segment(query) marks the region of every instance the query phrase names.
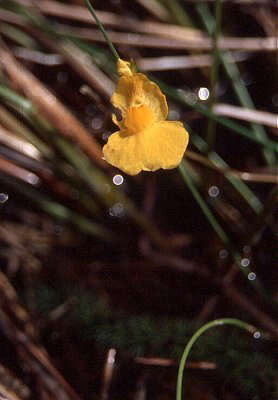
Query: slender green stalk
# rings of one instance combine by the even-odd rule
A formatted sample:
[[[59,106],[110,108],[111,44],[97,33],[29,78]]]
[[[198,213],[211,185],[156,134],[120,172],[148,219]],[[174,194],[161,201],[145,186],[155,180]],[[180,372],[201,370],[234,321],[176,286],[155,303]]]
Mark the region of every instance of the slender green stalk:
[[[257,243],[262,232],[266,226],[271,215],[274,215],[274,213],[278,206],[278,186],[276,185],[271,191],[266,199],[262,212],[258,215],[256,220],[253,226],[251,237],[248,238],[247,244],[253,246]]]
[[[42,141],[28,128],[21,122],[11,113],[6,109],[0,105],[0,121],[6,125],[8,129],[16,133],[29,142],[35,146],[40,152],[44,156],[49,159],[54,157],[54,153],[52,149]]]
[[[182,161],[179,167],[179,169],[184,179],[186,184],[191,192],[193,196],[199,205],[204,214],[215,231],[223,243],[225,245],[230,247],[230,241],[227,235],[216,219],[212,212],[201,196],[197,189],[194,185],[189,174],[188,175],[187,169],[184,163],[184,161]]]
[[[177,382],[176,395],[176,400],[182,400],[182,389],[183,375],[186,362],[190,351],[192,347],[199,337],[206,331],[214,327],[224,325],[232,325],[245,330],[253,334],[258,330],[255,327],[242,321],[238,319],[228,318],[224,318],[222,319],[218,319],[207,323],[200,328],[191,338],[187,344],[181,358],[179,366]]]
[[[221,30],[222,5],[222,0],[216,0],[215,7],[215,26],[213,36],[213,62],[210,75],[210,88],[211,90],[209,100],[209,110],[212,111],[213,106],[215,102],[216,96],[218,78],[220,59],[218,45],[219,38]],[[215,140],[216,136],[216,121],[209,119],[208,124],[207,138],[208,146],[208,150],[211,151],[214,147]]]
[[[12,104],[17,107],[21,110],[28,113],[31,113],[33,109],[32,105],[29,100],[25,99],[21,96],[20,96],[15,92],[9,88],[10,87],[4,85],[0,85],[0,97],[4,98],[6,101]]]
[[[219,223],[211,210],[200,194],[193,182],[185,164],[183,160],[179,167],[182,176],[188,188],[192,194],[210,224],[222,242],[225,247],[229,250],[233,258],[235,263],[248,280],[248,274],[249,275],[252,271],[247,267],[242,268],[241,263],[241,256],[237,250],[234,247],[229,237]],[[263,296],[265,292],[262,285],[258,279],[257,279],[253,281],[247,280],[252,284],[253,288],[260,292]]]
[[[260,200],[248,186],[248,185],[243,182],[240,178],[231,175],[227,173],[225,176],[226,178],[244,199],[255,212],[257,215],[263,210],[263,206]],[[204,154],[207,154],[208,159],[214,163],[215,165],[219,165],[224,168],[229,168],[229,165],[214,151],[208,152],[208,145],[199,135],[194,132],[188,127],[187,128],[190,134],[190,141],[198,150]]]
[[[104,37],[112,53],[116,59],[118,59],[120,58],[118,53],[110,39],[107,34],[102,24],[97,16],[95,11],[89,0],[85,0],[85,2],[88,8],[96,22]]]
[[[172,15],[175,21],[181,25],[188,27],[192,27],[194,25],[191,18],[185,11],[185,10],[177,0],[170,0],[172,1],[164,0],[160,0],[160,2],[168,8]]]
[[[110,230],[107,229],[96,223],[89,220],[78,213],[63,205],[54,201],[47,196],[43,195],[29,185],[22,182],[17,179],[3,173],[1,175],[1,181],[3,181],[9,186],[13,188],[20,193],[26,198],[31,199],[35,203],[45,212],[61,221],[65,221],[69,223],[78,228],[81,232],[98,237],[107,241],[115,240],[115,238]]]
[[[11,39],[16,43],[27,48],[33,49],[38,48],[36,41],[29,35],[21,30],[9,24],[8,24],[1,22],[0,29],[1,32],[6,36]]]

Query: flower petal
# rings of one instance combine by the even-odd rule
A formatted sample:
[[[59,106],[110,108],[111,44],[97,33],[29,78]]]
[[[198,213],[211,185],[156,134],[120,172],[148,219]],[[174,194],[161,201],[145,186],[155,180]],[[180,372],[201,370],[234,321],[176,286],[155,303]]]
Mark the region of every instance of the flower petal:
[[[143,170],[154,171],[160,168],[167,169],[171,169],[177,167],[181,161],[188,144],[189,136],[182,123],[174,121],[162,121],[145,130],[141,134],[145,137],[140,139],[144,146],[142,153],[145,157],[142,161],[143,165]]]
[[[103,148],[103,152],[105,160],[110,164],[120,169],[124,172],[130,175],[135,175],[139,173],[142,169],[142,160],[144,157],[142,153],[143,148],[142,144],[140,147],[140,142],[138,135],[130,135],[123,131],[119,131],[112,134],[109,138],[107,144]]]
[[[154,171],[160,168],[167,169],[175,168],[180,163],[187,146],[189,136],[182,123],[176,122],[163,121],[155,124],[141,132],[137,134],[131,134],[126,131],[119,131],[111,135],[103,149],[104,156],[107,162],[120,169],[124,172],[130,175],[137,175],[141,170],[150,171]]]
[[[117,67],[118,75],[121,76],[123,75],[128,76],[132,76],[135,72],[136,74],[136,66],[134,62],[132,61],[128,62],[121,59],[118,59],[117,63]]]
[[[168,114],[168,108],[165,96],[154,82],[152,82],[144,75],[140,73],[135,73],[132,75],[125,74],[120,77],[114,94],[113,95],[111,101],[115,107],[120,109],[124,119],[127,109],[130,107],[136,107],[144,105],[150,108],[153,112],[155,116],[155,121],[162,121],[166,119]]]

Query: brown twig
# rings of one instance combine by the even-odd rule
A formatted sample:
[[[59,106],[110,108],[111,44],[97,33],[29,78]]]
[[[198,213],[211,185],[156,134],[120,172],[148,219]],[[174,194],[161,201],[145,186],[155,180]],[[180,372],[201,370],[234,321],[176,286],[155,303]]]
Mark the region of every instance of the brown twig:
[[[172,366],[177,366],[178,362],[172,359],[147,357],[136,357],[134,360],[136,363],[145,365],[156,366],[161,366],[165,367]],[[186,364],[186,368],[191,369],[211,370],[216,369],[216,364],[212,362],[202,361],[198,361],[200,362],[187,362]]]
[[[112,348],[108,350],[104,368],[103,375],[103,380],[102,384],[101,395],[100,396],[101,400],[107,400],[109,397],[109,391],[111,384],[114,368],[115,370],[115,359],[117,352],[115,349]]]
[[[278,136],[278,115],[263,111],[254,110],[227,104],[215,104],[213,108],[213,112],[218,115],[223,116],[227,116],[233,118],[256,123],[261,124],[272,127],[277,129],[276,133]]]
[[[212,62],[212,58],[210,55],[203,54],[199,55],[179,56],[148,57],[136,58],[136,63],[141,70],[146,71],[159,71],[166,70],[187,69],[205,67],[211,66]],[[237,62],[245,61],[248,57],[247,53],[241,52],[232,52],[232,59]]]
[[[67,61],[71,66],[90,86],[94,88],[107,100],[109,100],[115,88],[114,82],[106,75],[93,63],[91,58],[82,51],[72,43],[68,41],[63,41],[55,42],[48,39],[35,28],[34,33],[44,45],[62,55],[65,61]]]
[[[186,151],[186,157],[220,173],[224,175],[231,175],[236,176],[241,179],[245,181],[251,181],[260,183],[265,183],[278,184],[278,176],[273,174],[254,173],[247,171],[241,171],[229,168],[223,168],[222,166],[218,166],[202,155],[189,150]]]
[[[151,34],[130,33],[122,32],[107,31],[111,41],[118,45],[126,45],[136,47],[158,48],[186,50],[186,49],[211,50],[213,46],[212,40],[198,31],[194,31],[190,34],[186,28],[167,25],[162,28],[155,29],[155,23],[150,22],[148,28],[141,31],[147,33],[151,32]],[[219,41],[219,49],[239,50],[247,52],[262,51],[276,51],[276,37],[262,38],[264,37],[250,38],[222,37]],[[92,41],[104,43],[105,39],[99,30],[87,28],[78,28],[72,27],[62,24],[55,24],[57,33],[74,36]],[[7,22],[10,22],[22,27],[25,25],[25,20],[17,15],[13,13],[1,10],[0,15],[0,19]],[[134,21],[129,26],[127,18],[121,21],[121,27],[125,27],[134,32],[135,28]]]
[[[136,33],[127,33],[111,31],[107,31],[108,36],[112,42],[118,45],[126,45],[134,47],[159,48],[182,50],[190,49],[207,50],[211,50],[213,46],[212,40],[208,38],[201,38],[197,37],[180,39],[170,39],[162,38],[152,35],[144,35]],[[274,37],[263,38],[259,37],[255,38],[236,38],[230,37],[228,38],[221,38],[219,41],[219,49],[224,50],[258,51],[276,51],[276,38]],[[92,41],[103,43],[106,41],[98,30],[87,28],[77,28],[71,27],[60,24],[55,26],[60,34],[71,35]]]
[[[181,258],[181,257],[164,254],[151,250],[150,246],[146,246],[141,248],[141,249],[145,256],[151,260],[153,264],[161,267],[165,266],[181,271],[201,277],[217,287],[226,297],[254,319],[258,325],[263,327],[271,332],[275,339],[278,339],[278,324],[271,317],[261,310],[243,294],[239,292],[237,288],[233,285],[231,280],[228,282],[221,279],[215,278],[205,265],[201,265],[191,261]]]
[[[0,393],[2,393],[10,400],[17,400],[26,399],[30,398],[30,393],[31,395],[30,389],[20,380],[15,376],[13,372],[8,369],[1,364],[0,365]]]
[[[21,306],[19,304],[16,293],[9,281],[4,274],[0,271],[0,314],[1,326],[4,333],[14,344],[17,349],[19,354],[29,366],[41,382],[44,387],[51,393],[53,398],[65,399],[81,400],[81,399],[52,364],[46,351],[41,346],[37,345],[30,334],[34,329],[31,323],[31,319],[25,309]],[[32,329],[25,330],[19,327],[22,326],[22,313],[24,316],[24,320],[27,319]],[[9,311],[9,315],[4,311],[4,307],[8,307]]]
[[[199,30],[194,28],[186,28],[175,25],[156,22],[154,21],[141,21],[137,19],[126,16],[121,16],[114,13],[103,11],[96,11],[97,15],[103,25],[119,28],[129,31],[144,33],[150,33],[173,38],[181,37],[185,37],[189,38],[194,37],[203,37],[203,33]],[[33,2],[29,0],[19,0],[18,2],[26,6],[34,6],[38,8],[38,10],[44,14],[51,16],[60,17],[64,19],[74,20],[88,24],[97,25],[87,8],[80,6],[68,5],[59,3],[56,1],[50,1],[40,0],[40,2]]]
[[[37,148],[25,140],[18,137],[0,125],[0,142],[7,146],[8,146],[21,153],[24,154],[29,157],[34,159],[39,160],[41,159],[40,154],[40,152],[36,149]]]
[[[36,185],[39,181],[39,177],[35,174],[24,168],[20,167],[16,165],[12,162],[5,159],[4,157],[0,156],[0,170],[29,184]]]

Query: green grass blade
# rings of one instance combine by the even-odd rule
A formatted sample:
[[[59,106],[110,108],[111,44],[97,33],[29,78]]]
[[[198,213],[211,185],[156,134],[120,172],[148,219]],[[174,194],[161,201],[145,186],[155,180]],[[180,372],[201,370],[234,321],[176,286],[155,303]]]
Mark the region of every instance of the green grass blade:
[[[259,199],[248,186],[241,179],[231,175],[227,173],[225,176],[226,178],[241,195],[253,210],[258,214],[262,211],[263,207],[262,203]],[[208,159],[210,159],[215,165],[219,165],[223,168],[229,168],[229,165],[214,151],[209,152],[209,148],[207,143],[197,134],[192,132],[188,127],[190,134],[190,141],[198,150],[204,154],[207,154]]]
[[[197,330],[188,342],[182,355],[179,366],[177,384],[176,396],[176,400],[182,400],[182,384],[185,366],[187,359],[192,347],[197,340],[203,333],[212,328],[217,326],[221,326],[226,324],[235,326],[245,330],[253,335],[257,329],[253,326],[243,321],[237,319],[229,318],[221,318],[207,323]]]
[[[39,208],[51,216],[57,218],[58,220],[66,222],[78,228],[81,232],[98,237],[100,239],[108,240],[112,240],[113,236],[111,232],[100,225],[89,220],[81,215],[62,205],[49,198],[49,197],[38,192],[29,185],[19,181],[15,178],[10,177],[5,174],[1,173],[0,180],[9,186],[13,188],[16,192],[29,199],[36,203]]]
[[[251,97],[248,91],[242,82],[241,79],[239,70],[235,62],[233,62],[230,52],[226,51],[224,52],[220,52],[219,56],[222,63],[225,71],[227,75],[230,79],[232,85],[241,105],[246,108],[255,109],[255,107]],[[211,13],[207,4],[203,3],[198,3],[195,7],[200,16],[203,23],[209,34],[212,35],[214,30],[215,22],[214,18]],[[254,133],[254,136],[262,142],[267,141],[267,134],[262,126],[251,122],[251,126]],[[275,158],[273,152],[267,148],[263,149],[263,153],[267,162],[271,164],[275,163]]]

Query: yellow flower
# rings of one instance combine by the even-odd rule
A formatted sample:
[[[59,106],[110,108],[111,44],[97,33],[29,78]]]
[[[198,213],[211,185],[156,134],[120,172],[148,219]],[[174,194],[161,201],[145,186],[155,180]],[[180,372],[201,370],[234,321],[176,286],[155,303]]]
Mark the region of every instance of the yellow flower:
[[[152,82],[144,75],[140,73],[136,73],[132,64],[119,59],[117,67],[120,78],[116,89],[111,100],[114,106],[120,110],[122,115],[122,120],[118,121],[115,115],[112,116],[113,122],[121,129],[109,137],[107,144],[103,148],[104,157],[107,162],[130,175],[137,175],[141,170],[148,171],[154,171],[160,168],[169,169],[177,167],[180,163],[188,143],[188,134],[181,122],[171,121],[166,121],[168,113],[168,108],[165,96],[154,82]]]

